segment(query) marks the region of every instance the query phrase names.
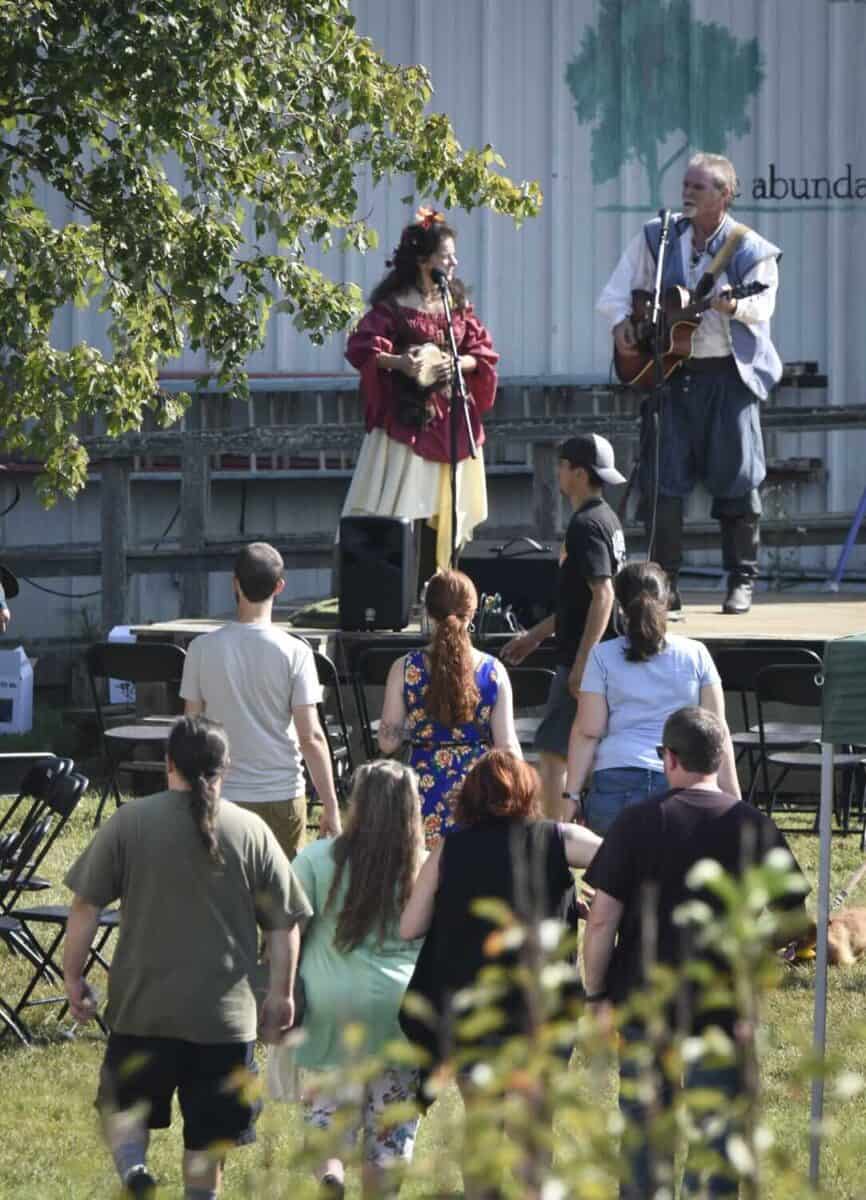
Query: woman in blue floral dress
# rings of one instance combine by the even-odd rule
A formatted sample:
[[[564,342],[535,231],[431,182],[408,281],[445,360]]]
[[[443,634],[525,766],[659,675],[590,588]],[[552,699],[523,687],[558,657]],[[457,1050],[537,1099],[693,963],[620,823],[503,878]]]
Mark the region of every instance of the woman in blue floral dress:
[[[507,672],[500,662],[472,647],[468,629],[477,607],[477,593],[471,580],[459,571],[447,570],[435,573],[426,590],[426,605],[432,628],[432,641],[426,649],[410,652],[393,664],[387,680],[378,740],[383,753],[394,754],[405,741],[410,745],[409,763],[418,774],[426,845],[429,849],[436,845],[453,824],[452,805],[467,773],[492,745],[522,756],[514,725],[512,694]]]

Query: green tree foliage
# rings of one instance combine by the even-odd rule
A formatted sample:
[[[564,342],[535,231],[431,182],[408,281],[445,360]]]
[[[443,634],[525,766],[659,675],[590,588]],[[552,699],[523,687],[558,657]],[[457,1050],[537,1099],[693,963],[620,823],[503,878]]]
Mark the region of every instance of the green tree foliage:
[[[157,396],[157,370],[186,346],[206,353],[212,377],[244,390],[244,362],[262,343],[270,311],[284,311],[317,342],[348,323],[360,304],[358,289],[334,284],[304,261],[310,246],[338,244],[362,251],[376,243],[375,231],[356,215],[359,172],[375,181],[393,173],[413,175],[417,192],[453,207],[484,205],[518,219],[537,213],[541,200],[537,184],[515,184],[498,172],[504,164],[491,147],[464,151],[445,115],[424,112],[433,88],[423,66],[392,67],[357,30],[345,0],[0,0],[3,39],[0,48],[0,416],[6,450],[23,450],[45,461],[45,496],[74,493],[85,480],[86,454],[72,430],[82,416],[103,414],[111,436],[139,426],[148,407],[165,423],[177,418],[184,398]],[[59,310],[71,304],[105,312],[109,353],[85,342],[58,349],[55,326]]]
[[[595,122],[591,137],[592,178],[597,185],[614,178],[625,164],[636,158],[646,171],[650,187],[649,204],[655,207],[662,203],[661,181],[666,171],[691,147],[723,154],[730,136],[743,136],[751,127],[746,111],[747,100],[758,91],[764,76],[757,38],[741,42],[719,24],[692,20],[690,0],[602,0],[597,26],[585,29],[579,53],[566,68],[566,79],[580,124]],[[659,149],[678,132],[684,139],[665,160],[659,161]]]

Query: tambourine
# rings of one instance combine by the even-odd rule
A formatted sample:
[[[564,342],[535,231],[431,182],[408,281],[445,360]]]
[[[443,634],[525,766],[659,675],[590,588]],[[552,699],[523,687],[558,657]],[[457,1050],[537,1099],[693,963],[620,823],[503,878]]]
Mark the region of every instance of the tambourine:
[[[420,364],[420,371],[414,382],[418,389],[422,391],[434,390],[442,385],[440,374],[442,368],[450,362],[450,355],[434,343],[425,343],[413,350],[413,355]]]

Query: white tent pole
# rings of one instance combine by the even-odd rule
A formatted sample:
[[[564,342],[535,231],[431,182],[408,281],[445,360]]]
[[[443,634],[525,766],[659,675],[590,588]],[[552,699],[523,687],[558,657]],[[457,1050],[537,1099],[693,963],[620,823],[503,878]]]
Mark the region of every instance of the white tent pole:
[[[822,741],[821,782],[819,824],[820,843],[817,906],[817,926],[815,999],[813,1041],[814,1058],[819,1072],[823,1071],[826,1040],[829,899],[834,775],[833,745]],[[810,1128],[810,1156],[809,1175],[811,1187],[818,1189],[824,1101],[824,1081],[822,1072],[813,1079],[811,1101]]]

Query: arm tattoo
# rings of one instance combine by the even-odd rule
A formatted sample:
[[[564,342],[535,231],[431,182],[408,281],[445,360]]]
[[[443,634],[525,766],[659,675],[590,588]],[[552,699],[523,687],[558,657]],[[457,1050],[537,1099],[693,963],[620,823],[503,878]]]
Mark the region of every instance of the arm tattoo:
[[[408,731],[404,725],[400,724],[395,724],[384,721],[380,721],[379,728],[379,734],[389,739],[395,739],[402,742],[408,739]]]

